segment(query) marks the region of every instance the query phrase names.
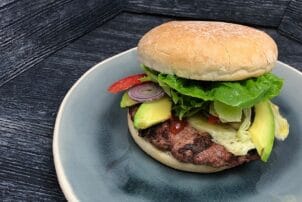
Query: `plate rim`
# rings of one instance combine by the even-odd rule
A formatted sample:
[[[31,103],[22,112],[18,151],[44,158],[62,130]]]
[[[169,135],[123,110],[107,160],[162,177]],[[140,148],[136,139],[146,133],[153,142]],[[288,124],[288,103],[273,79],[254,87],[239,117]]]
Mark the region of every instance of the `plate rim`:
[[[65,197],[66,197],[67,201],[80,201],[74,191],[71,185],[66,176],[64,168],[61,162],[61,158],[59,150],[59,130],[64,109],[71,95],[80,82],[86,78],[90,73],[94,71],[101,65],[108,62],[137,49],[137,47],[134,47],[127,50],[112,56],[98,63],[97,63],[90,68],[83,74],[80,77],[71,87],[67,92],[64,97],[59,107],[55,122],[53,135],[52,152],[53,150],[54,165],[58,182]],[[287,64],[278,60],[277,61],[276,63],[279,63],[283,65],[297,73],[302,76],[302,72]]]
[[[61,162],[61,158],[59,150],[59,130],[64,109],[67,102],[72,93],[82,80],[84,80],[89,74],[97,69],[99,65],[103,65],[102,64],[115,59],[121,56],[133,51],[137,49],[137,47],[134,47],[127,50],[106,59],[94,65],[90,68],[82,75],[80,77],[72,86],[67,92],[64,97],[59,107],[59,109],[56,117],[53,135],[53,142],[52,147],[54,160],[54,164],[58,182],[65,197],[66,197],[67,201],[76,201],[74,202],[80,201],[74,191],[72,187],[65,174],[65,171],[63,166]]]

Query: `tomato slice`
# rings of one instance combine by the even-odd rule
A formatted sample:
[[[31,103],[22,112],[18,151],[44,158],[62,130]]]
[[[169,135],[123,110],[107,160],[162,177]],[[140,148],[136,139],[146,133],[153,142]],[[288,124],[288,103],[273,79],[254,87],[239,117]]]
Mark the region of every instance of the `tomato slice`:
[[[142,83],[140,79],[146,76],[146,74],[135,74],[137,75],[133,75],[123,78],[116,82],[111,85],[108,89],[109,92],[112,93],[117,93],[128,89],[134,86]]]
[[[208,120],[207,119],[208,123],[212,124],[216,124],[220,123],[220,121],[218,117],[211,115],[209,115]]]

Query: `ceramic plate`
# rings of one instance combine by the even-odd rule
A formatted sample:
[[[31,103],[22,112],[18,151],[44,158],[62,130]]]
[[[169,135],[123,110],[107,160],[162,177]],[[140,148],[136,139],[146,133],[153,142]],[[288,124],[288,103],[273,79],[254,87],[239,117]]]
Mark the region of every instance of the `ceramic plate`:
[[[293,68],[281,62],[277,63],[274,73],[283,78],[285,82],[281,95],[273,101],[280,106],[282,114],[288,119],[290,125],[290,135],[285,142],[276,141],[271,157],[267,163],[256,161],[224,172],[213,174],[197,174],[178,171],[165,166],[154,160],[139,149],[130,136],[127,127],[126,110],[120,109],[119,105],[121,94],[115,95],[107,93],[107,87],[115,81],[125,76],[141,72],[137,60],[136,49],[134,48],[106,60],[93,67],[78,80],[68,92],[59,110],[55,126],[53,148],[56,171],[60,185],[67,199],[71,201],[195,201],[301,201],[302,197],[302,143],[302,93],[300,89],[302,85],[302,74]]]

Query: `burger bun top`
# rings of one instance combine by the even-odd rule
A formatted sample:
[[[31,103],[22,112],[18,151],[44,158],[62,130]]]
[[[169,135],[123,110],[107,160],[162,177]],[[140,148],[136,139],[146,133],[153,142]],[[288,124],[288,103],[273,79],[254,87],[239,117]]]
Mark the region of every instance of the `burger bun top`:
[[[189,79],[211,81],[231,81],[240,80],[252,77],[256,77],[270,71],[274,66],[276,62],[278,53],[277,46],[273,39],[268,35],[262,31],[246,26],[236,24],[221,22],[197,21],[172,21],[154,28],[143,36],[138,45],[138,56],[140,62],[150,68],[163,73],[172,74]]]

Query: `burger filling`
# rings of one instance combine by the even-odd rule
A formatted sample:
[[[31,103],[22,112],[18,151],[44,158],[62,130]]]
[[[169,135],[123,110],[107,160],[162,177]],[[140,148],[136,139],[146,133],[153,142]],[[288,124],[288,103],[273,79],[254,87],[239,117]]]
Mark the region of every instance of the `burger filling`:
[[[197,130],[191,126],[184,120],[179,120],[176,116],[164,122],[157,124],[146,129],[139,131],[139,135],[144,138],[152,144],[157,148],[163,151],[167,151],[171,153],[173,157],[182,162],[195,164],[200,165],[206,165],[214,167],[233,167],[253,160],[260,159],[255,149],[250,151],[245,155],[236,156],[228,151],[225,147],[216,143],[212,141],[212,138],[210,134],[206,132],[201,132]],[[134,121],[134,117],[138,106],[133,106],[129,108],[129,111],[132,121]]]
[[[125,91],[121,103],[121,108],[128,108],[135,127],[139,132],[140,136],[148,141],[161,150],[170,152],[179,161],[188,163],[209,165],[215,167],[231,167],[260,158],[265,162],[269,158],[275,138],[283,140],[288,136],[288,122],[280,115],[279,110],[270,100],[280,93],[283,81],[272,73],[267,73],[259,77],[238,81],[199,81],[182,78],[175,75],[165,74],[152,70],[145,66],[142,66],[145,73],[124,78],[110,86],[108,90],[113,93]]]

